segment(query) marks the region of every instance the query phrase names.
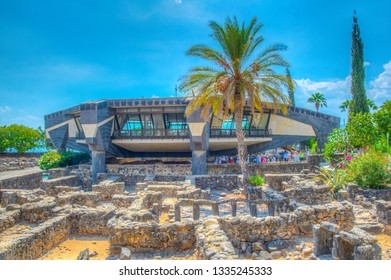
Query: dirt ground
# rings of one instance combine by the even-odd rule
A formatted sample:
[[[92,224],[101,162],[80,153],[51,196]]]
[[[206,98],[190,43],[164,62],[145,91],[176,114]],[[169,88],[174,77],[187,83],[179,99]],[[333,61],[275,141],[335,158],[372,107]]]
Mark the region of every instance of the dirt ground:
[[[68,239],[61,243],[56,247],[45,254],[38,259],[41,260],[76,260],[80,252],[88,248],[90,254],[95,251],[99,254],[95,256],[90,257],[90,260],[105,260],[109,255],[109,251],[110,243],[108,238],[92,237],[87,237],[75,236]]]

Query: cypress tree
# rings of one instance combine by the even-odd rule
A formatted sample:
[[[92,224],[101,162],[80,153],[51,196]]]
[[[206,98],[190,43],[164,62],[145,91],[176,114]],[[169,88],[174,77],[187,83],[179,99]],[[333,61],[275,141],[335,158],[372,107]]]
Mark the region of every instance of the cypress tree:
[[[292,81],[290,72],[288,68],[286,71],[287,76],[289,80],[293,82],[288,85],[287,91],[288,89],[289,99],[290,101],[292,106],[295,106],[294,92],[294,88],[293,81]]]
[[[352,55],[351,89],[352,101],[350,105],[349,117],[354,114],[360,113],[364,113],[369,112],[369,110],[364,82],[365,78],[364,65],[364,59],[363,50],[364,48],[360,33],[360,29],[358,24],[356,15],[356,11],[354,11],[353,21],[352,42],[351,57]]]

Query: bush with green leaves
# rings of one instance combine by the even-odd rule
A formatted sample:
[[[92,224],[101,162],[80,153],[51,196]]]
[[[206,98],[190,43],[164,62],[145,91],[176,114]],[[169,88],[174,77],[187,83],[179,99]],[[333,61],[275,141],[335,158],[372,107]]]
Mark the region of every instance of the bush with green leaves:
[[[51,151],[46,153],[38,160],[39,166],[42,170],[46,170],[59,167],[61,162],[61,156],[58,152],[54,151]]]
[[[362,154],[354,156],[347,168],[347,180],[356,184],[364,188],[379,189],[387,187],[387,185],[391,183],[391,165],[387,155],[379,152],[374,149],[370,149]]]
[[[318,180],[322,181],[322,182],[330,187],[335,197],[339,190],[345,189],[345,188],[347,181],[346,179],[347,177],[346,171],[338,167],[328,168],[323,167],[319,168],[319,175],[314,179]]]
[[[265,181],[263,177],[259,175],[255,175],[257,176],[250,176],[249,179],[250,183],[255,186],[261,186],[263,185]]]
[[[71,152],[67,151],[59,153],[54,151],[50,151],[50,152],[44,154],[39,161],[39,165],[41,169],[46,170],[53,168],[63,167],[80,164],[84,163],[88,163],[90,161],[90,157],[89,154],[85,153],[75,152]]]

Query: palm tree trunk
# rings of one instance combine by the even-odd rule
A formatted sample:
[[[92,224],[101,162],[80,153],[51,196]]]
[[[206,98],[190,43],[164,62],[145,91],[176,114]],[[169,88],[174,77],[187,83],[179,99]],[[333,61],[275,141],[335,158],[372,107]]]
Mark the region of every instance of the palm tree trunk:
[[[315,104],[316,112],[318,112],[319,108],[319,103],[316,102]]]
[[[234,99],[235,105],[234,109],[236,128],[236,133],[238,145],[238,152],[239,162],[241,169],[243,177],[243,185],[245,189],[249,184],[248,167],[248,160],[247,147],[244,140],[245,137],[242,125],[243,113],[244,108],[242,106],[241,96],[240,93],[235,93]]]

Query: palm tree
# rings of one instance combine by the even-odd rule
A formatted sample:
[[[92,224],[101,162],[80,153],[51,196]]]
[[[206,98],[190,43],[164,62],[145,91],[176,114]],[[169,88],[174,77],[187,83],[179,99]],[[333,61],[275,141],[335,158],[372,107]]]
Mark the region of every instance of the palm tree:
[[[316,112],[318,112],[319,108],[326,107],[327,107],[327,104],[326,99],[323,94],[322,94],[318,92],[317,93],[313,93],[307,101],[309,103],[313,103],[315,104]]]
[[[264,107],[276,112],[280,110],[286,114],[289,101],[288,97],[283,93],[283,89],[293,85],[292,80],[284,73],[289,67],[288,62],[281,56],[280,52],[286,50],[286,46],[281,44],[274,44],[261,51],[257,51],[264,39],[258,33],[264,24],[257,23],[257,17],[253,18],[249,25],[239,24],[235,16],[233,19],[227,18],[224,26],[212,21],[208,24],[212,31],[211,37],[217,44],[218,48],[214,48],[204,45],[195,45],[189,48],[186,55],[202,58],[207,62],[206,66],[196,67],[191,68],[188,74],[181,78],[180,90],[187,93],[195,92],[195,96],[191,98],[186,111],[186,116],[201,108],[201,115],[207,120],[211,114],[221,115],[225,119],[229,113],[233,113],[235,118],[239,160],[243,177],[243,183],[248,185],[247,158],[247,148],[244,140],[245,136],[242,125],[245,104],[247,100],[253,114],[256,110],[263,114]],[[277,73],[276,68],[283,68],[284,74]]]
[[[367,100],[367,104],[370,109],[375,111],[375,110],[379,109],[378,108],[374,102],[374,101],[369,99],[368,97]]]
[[[351,104],[351,100],[345,100],[341,105],[339,108],[341,109],[341,112],[344,112],[349,109],[349,108]],[[376,110],[378,109],[378,105],[377,107],[373,100],[370,100],[368,97],[367,99],[367,104],[370,109],[375,111]]]
[[[344,111],[349,110],[350,104],[351,101],[349,100],[345,100],[341,105],[339,108],[341,109],[341,112],[346,112]]]

